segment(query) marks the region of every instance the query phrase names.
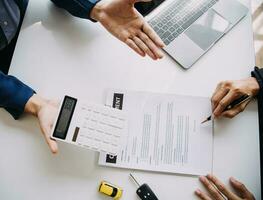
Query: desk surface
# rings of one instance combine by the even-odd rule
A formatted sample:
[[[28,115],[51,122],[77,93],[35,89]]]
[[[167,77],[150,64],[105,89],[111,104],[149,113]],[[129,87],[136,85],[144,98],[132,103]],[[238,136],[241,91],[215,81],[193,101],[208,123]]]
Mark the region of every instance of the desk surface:
[[[251,19],[250,14],[243,20],[199,61],[190,69],[185,71],[167,56],[158,63],[147,58],[140,58],[127,47],[108,34],[99,24],[94,24],[71,16],[44,0],[30,2],[14,56],[10,72],[34,88],[39,93],[49,98],[55,98],[59,99],[65,94],[75,95],[93,102],[103,103],[105,88],[116,88],[157,92],[204,96],[211,96],[218,82],[227,79],[238,79],[249,76],[255,62],[252,37]],[[97,166],[98,154],[69,145],[59,144],[59,154],[55,156],[51,155],[39,130],[37,121],[31,117],[24,117],[19,121],[15,121],[5,112],[1,109],[0,113],[1,119],[0,123],[1,135],[0,145],[2,150],[0,154],[0,193],[1,199],[16,199],[25,200],[34,199],[43,200],[50,199],[55,200],[90,199],[94,200],[106,198],[98,194],[97,190],[100,180],[107,180],[124,188],[124,200],[137,199],[135,192],[136,187],[127,175],[133,170],[105,168]],[[248,186],[258,199],[260,199],[260,176],[258,124],[256,103],[252,102],[244,112],[233,120],[216,120],[214,132],[213,172],[227,184],[229,176],[234,176],[242,181]],[[139,181],[149,183],[162,200],[173,199],[195,199],[194,191],[197,187],[201,187],[197,177],[134,171]],[[243,4],[249,5],[249,0],[243,0]]]

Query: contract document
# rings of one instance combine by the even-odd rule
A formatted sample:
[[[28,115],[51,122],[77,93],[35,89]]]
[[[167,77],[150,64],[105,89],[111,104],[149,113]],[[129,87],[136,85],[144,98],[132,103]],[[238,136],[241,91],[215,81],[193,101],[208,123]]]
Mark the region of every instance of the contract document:
[[[210,98],[175,95],[128,91],[112,90],[108,90],[106,96],[106,105],[125,111],[129,122],[128,130],[128,134],[119,151],[116,156],[100,153],[99,162],[100,165],[115,167],[154,171],[162,172],[187,174],[194,175],[203,175],[212,172],[213,140],[213,129],[212,122],[208,122],[202,126],[201,121],[211,115],[211,105]]]

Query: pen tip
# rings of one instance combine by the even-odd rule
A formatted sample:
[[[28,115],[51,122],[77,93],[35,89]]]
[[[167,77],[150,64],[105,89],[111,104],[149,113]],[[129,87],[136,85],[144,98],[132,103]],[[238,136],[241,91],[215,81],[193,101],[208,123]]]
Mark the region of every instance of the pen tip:
[[[213,119],[213,116],[212,115],[210,116],[200,123],[203,124],[204,124],[204,123],[209,121]]]
[[[203,124],[208,121],[207,119],[203,121],[200,123]]]

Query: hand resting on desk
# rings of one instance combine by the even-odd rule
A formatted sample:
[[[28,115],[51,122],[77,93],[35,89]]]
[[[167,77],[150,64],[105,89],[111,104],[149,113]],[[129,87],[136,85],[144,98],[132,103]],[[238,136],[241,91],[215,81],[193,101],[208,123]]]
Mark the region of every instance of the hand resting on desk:
[[[230,183],[233,188],[237,193],[237,194],[234,193],[229,190],[219,179],[212,175],[207,175],[206,177],[201,175],[200,180],[207,190],[209,192],[210,196],[206,194],[200,190],[199,189],[195,191],[195,193],[200,199],[205,200],[226,200],[224,199],[233,200],[255,200],[254,196],[253,195],[245,186],[245,185],[238,181],[233,178],[230,178]]]

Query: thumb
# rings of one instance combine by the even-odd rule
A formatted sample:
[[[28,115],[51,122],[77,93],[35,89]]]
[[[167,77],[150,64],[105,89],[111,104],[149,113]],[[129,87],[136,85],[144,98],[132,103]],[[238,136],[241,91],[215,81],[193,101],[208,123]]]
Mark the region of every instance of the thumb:
[[[47,141],[48,144],[50,149],[53,154],[57,154],[58,152],[58,146],[56,141],[50,138],[48,138]]]
[[[232,177],[230,178],[230,182],[232,186],[241,196],[243,198],[252,199],[250,200],[254,199],[253,195],[250,192],[243,183],[242,183],[238,181]]]
[[[46,141],[46,142],[48,145],[52,153],[55,154],[58,152],[58,146],[56,141],[51,138],[50,137],[51,128],[46,128],[48,127],[41,126],[41,129]]]

